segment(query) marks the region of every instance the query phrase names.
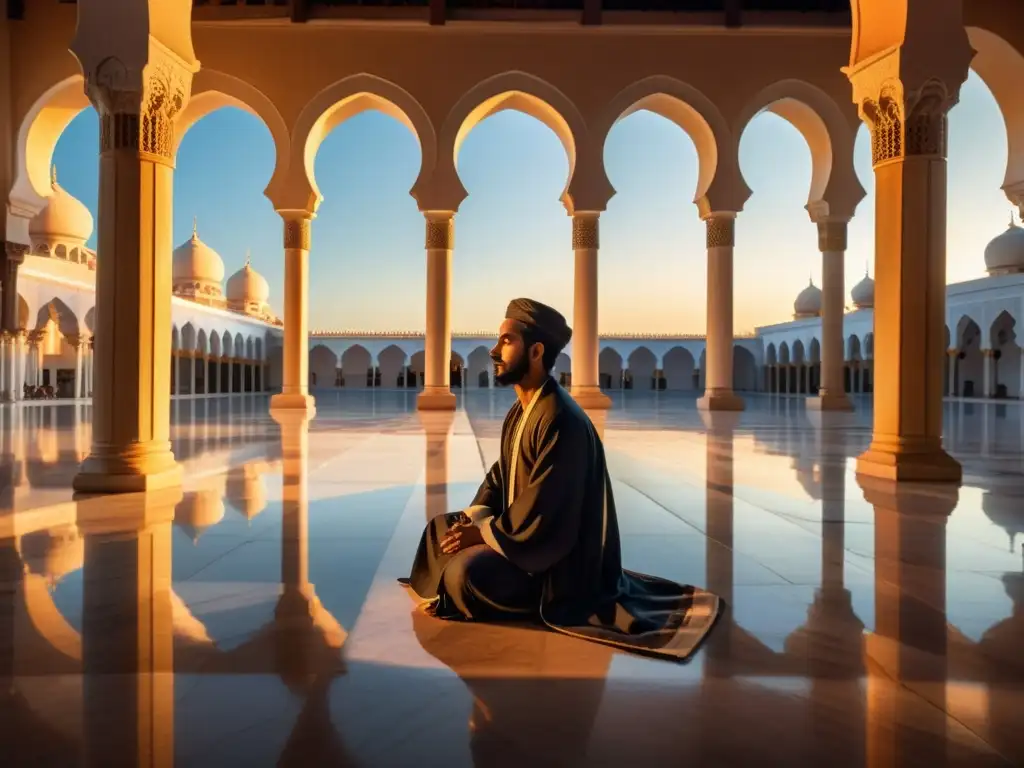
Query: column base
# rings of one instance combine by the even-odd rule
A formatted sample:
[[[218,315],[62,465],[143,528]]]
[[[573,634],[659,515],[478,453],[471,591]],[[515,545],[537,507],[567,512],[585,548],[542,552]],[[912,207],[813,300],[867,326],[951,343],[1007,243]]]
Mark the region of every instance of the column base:
[[[845,393],[838,393],[836,394],[828,394],[811,397],[806,400],[806,407],[808,410],[821,411],[852,412],[854,409],[852,402]]]
[[[696,403],[698,410],[707,411],[741,411],[745,410],[745,404],[742,398],[732,392],[718,391],[716,392],[706,393],[703,397],[699,398]]]
[[[595,386],[587,386],[574,388],[570,386],[570,393],[576,403],[585,410],[593,410],[597,411],[610,409],[612,404],[611,398],[602,392],[600,388]]]
[[[417,395],[417,409],[425,411],[454,411],[456,408],[456,398],[455,394],[451,392],[450,388],[444,387],[427,387]]]
[[[959,463],[939,446],[924,450],[918,449],[912,452],[900,446],[890,446],[875,440],[866,452],[859,456],[856,463],[856,475],[898,482],[945,482],[958,483],[962,481],[962,469]]]
[[[177,487],[182,483],[183,469],[174,459],[173,453],[168,449],[140,457],[137,449],[132,451],[130,455],[90,456],[83,462],[79,471],[72,480],[72,488],[76,494],[144,493]]]
[[[304,411],[310,419],[316,415],[315,398],[307,394],[294,393],[279,393],[272,396],[270,402],[270,411]]]

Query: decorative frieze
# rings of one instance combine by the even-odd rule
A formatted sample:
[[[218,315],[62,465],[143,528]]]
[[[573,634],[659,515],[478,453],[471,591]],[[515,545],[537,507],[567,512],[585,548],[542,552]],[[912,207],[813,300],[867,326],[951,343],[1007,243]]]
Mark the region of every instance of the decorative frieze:
[[[309,218],[303,217],[299,218],[287,218],[284,222],[284,249],[298,249],[309,251],[311,247],[311,222]]]
[[[847,234],[848,228],[846,222],[818,222],[818,240],[819,250],[823,253],[828,253],[845,252],[847,249]]]
[[[599,217],[595,215],[578,215],[573,217],[572,224],[572,246],[573,250],[599,249]]]
[[[706,246],[708,249],[720,247],[735,247],[735,218],[731,216],[713,216],[706,219]]]
[[[425,246],[427,250],[454,250],[454,216],[445,217],[426,217]]]
[[[113,56],[102,59],[86,77],[86,92],[100,115],[100,152],[121,151],[136,151],[148,159],[172,164],[175,147],[174,122],[189,98],[193,68],[166,47],[150,41],[148,63],[140,70]]]

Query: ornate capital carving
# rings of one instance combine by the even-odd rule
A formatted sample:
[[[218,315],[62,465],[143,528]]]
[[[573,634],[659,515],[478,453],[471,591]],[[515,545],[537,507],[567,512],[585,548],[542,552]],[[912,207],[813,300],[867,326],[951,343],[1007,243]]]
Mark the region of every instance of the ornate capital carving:
[[[33,330],[28,332],[27,339],[30,346],[36,346],[44,340],[46,335],[44,330]]]
[[[284,222],[284,248],[289,249],[298,249],[309,251],[311,247],[311,219],[304,217],[286,218]]]
[[[877,94],[862,88],[865,94],[859,103],[859,114],[870,130],[872,145],[872,161],[874,166],[888,161],[915,156],[931,156],[945,158],[947,154],[947,114],[958,101],[958,92],[951,92],[940,80],[930,80],[914,91],[906,91],[899,80],[888,79],[878,84]]]
[[[193,73],[197,65],[188,63],[151,37],[149,47],[148,62],[140,69],[112,56],[102,59],[86,76],[86,93],[100,114],[100,152],[124,150],[138,152],[148,158],[169,164],[173,162],[174,140],[174,122],[188,101]]]
[[[454,215],[440,216],[426,216],[425,248],[429,250],[454,250]]]
[[[3,255],[6,259],[8,265],[14,263],[20,265],[23,261],[26,254],[30,249],[29,245],[21,243],[9,241],[4,241],[4,251]]]
[[[572,250],[599,249],[599,215],[574,215],[572,222]]]
[[[727,247],[734,247],[735,243],[735,218],[731,216],[717,216],[713,215],[706,219],[706,248]]]
[[[845,252],[847,249],[847,223],[843,222],[828,221],[826,222],[818,222],[818,239],[819,249],[822,253],[833,252]]]

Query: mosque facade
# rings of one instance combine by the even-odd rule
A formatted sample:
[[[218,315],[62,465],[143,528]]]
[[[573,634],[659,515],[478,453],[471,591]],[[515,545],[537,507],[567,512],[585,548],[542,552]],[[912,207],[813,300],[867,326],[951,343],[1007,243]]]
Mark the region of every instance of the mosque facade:
[[[96,331],[95,287],[97,259],[103,256],[87,246],[95,225],[89,209],[60,186],[54,169],[45,206],[29,221],[30,244],[18,273],[18,328],[24,330],[12,335],[4,346],[2,392],[6,400],[92,397],[93,390],[93,336]],[[195,227],[192,236],[173,251],[171,322],[171,395],[252,393],[267,391],[280,380],[281,321],[270,311],[268,282],[248,262],[224,283],[225,269],[220,255],[202,241]]]

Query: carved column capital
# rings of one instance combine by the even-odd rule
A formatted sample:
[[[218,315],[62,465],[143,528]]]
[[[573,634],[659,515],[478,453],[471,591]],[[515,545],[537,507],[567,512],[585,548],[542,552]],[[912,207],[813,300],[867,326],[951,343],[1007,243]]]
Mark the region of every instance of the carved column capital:
[[[28,332],[27,336],[27,340],[30,346],[37,346],[44,340],[46,335],[44,330],[33,330]]]
[[[712,214],[705,219],[706,225],[706,245],[708,249],[720,247],[735,247],[735,214]]]
[[[848,226],[845,221],[821,221],[817,223],[818,233],[818,241],[819,249],[822,253],[833,252],[845,252],[847,249],[847,240]]]
[[[572,246],[573,250],[599,249],[599,213],[578,213],[573,216],[572,223]]]
[[[869,69],[858,74],[854,85],[859,114],[870,130],[873,165],[914,156],[946,157],[948,151],[947,134],[949,110],[959,101],[959,86],[951,88],[939,79],[928,80],[914,90],[908,90],[898,78],[884,77],[885,69],[880,69],[873,78]]]
[[[21,243],[9,241],[4,241],[3,253],[0,254],[5,260],[6,265],[20,265],[24,260],[25,255],[30,249],[29,245]]]
[[[142,66],[127,63],[113,55],[103,58],[85,71],[85,92],[100,114],[100,153],[123,150],[136,152],[147,159],[173,165],[174,145],[174,122],[187,103],[190,93],[193,74],[199,66],[195,63],[186,61],[150,36],[147,62]]]
[[[449,212],[439,213],[425,213],[426,224],[425,231],[425,249],[430,250],[454,250],[454,214]]]
[[[284,220],[284,249],[299,249],[307,251],[311,250],[311,217],[307,215],[285,215]]]

